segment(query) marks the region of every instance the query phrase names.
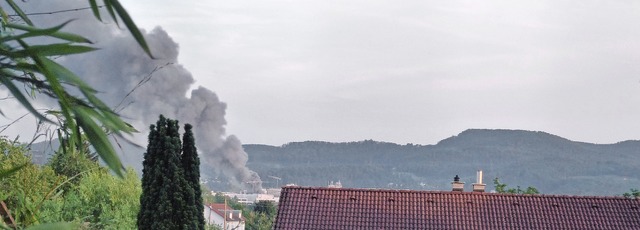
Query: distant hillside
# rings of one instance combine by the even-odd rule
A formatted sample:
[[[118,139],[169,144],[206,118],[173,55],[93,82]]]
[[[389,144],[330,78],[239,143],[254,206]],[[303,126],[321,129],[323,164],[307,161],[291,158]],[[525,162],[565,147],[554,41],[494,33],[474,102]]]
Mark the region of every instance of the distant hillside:
[[[449,190],[451,181],[457,173],[466,184],[466,190],[470,190],[471,184],[475,182],[475,171],[483,169],[488,190],[493,189],[492,179],[496,177],[510,186],[532,186],[547,194],[618,195],[640,186],[640,141],[625,141],[614,144],[594,144],[571,141],[561,137],[542,132],[514,130],[484,130],[472,129],[441,141],[435,145],[403,145],[369,140],[345,143],[335,143],[312,141],[290,143],[282,146],[254,145],[243,145],[249,156],[248,167],[259,173],[267,188],[290,183],[307,186],[325,186],[331,181],[341,181],[344,187]],[[121,147],[117,151],[125,164],[141,170],[142,153],[146,150],[120,141]],[[36,143],[30,147],[37,161],[42,164],[57,147],[57,141]],[[216,182],[209,185],[217,189],[224,189],[224,183],[218,178],[204,178]],[[202,169],[214,174],[217,169]],[[269,176],[280,177],[282,181],[277,181]]]
[[[483,169],[488,190],[493,189],[492,179],[498,177],[510,186],[532,186],[547,194],[614,195],[619,195],[633,188],[640,188],[640,176],[637,172],[640,168],[640,141],[626,141],[614,144],[601,145],[571,141],[548,133],[516,130],[474,130],[465,131],[456,136],[445,139],[434,145],[401,145],[370,140],[357,142],[341,143],[333,143],[312,141],[291,143],[279,147],[264,145],[244,145],[245,150],[249,155],[248,167],[259,173],[268,186],[289,183],[308,186],[326,186],[329,181],[341,181],[345,187],[359,187],[438,190],[449,190],[451,181],[456,174],[460,175],[468,190],[475,181],[475,170]],[[268,176],[280,177],[283,181],[276,181]]]

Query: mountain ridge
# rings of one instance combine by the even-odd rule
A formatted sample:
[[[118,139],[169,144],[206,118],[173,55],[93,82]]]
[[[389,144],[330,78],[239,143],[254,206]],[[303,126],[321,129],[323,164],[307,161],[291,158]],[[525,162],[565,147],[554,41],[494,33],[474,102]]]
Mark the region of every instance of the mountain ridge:
[[[268,175],[283,178],[281,183],[296,183],[307,186],[326,186],[328,181],[342,181],[343,185],[350,187],[360,187],[447,190],[453,177],[458,173],[469,185],[475,182],[475,170],[484,169],[488,190],[493,189],[491,182],[493,178],[499,177],[501,181],[512,186],[534,186],[544,193],[553,194],[597,195],[619,195],[633,188],[640,187],[640,178],[634,174],[640,166],[640,141],[634,140],[621,141],[613,144],[598,144],[574,141],[555,135],[539,131],[495,129],[470,129],[431,145],[399,144],[369,140],[354,142],[333,143],[318,141],[293,142],[278,146],[270,146],[268,151],[263,145],[244,145],[245,150],[249,155],[249,161],[247,165],[264,177]]]
[[[636,174],[640,166],[640,140],[628,140],[610,144],[598,144],[574,141],[555,135],[539,131],[496,129],[468,129],[456,135],[444,139],[433,145],[405,144],[369,140],[346,142],[306,141],[289,143],[278,146],[259,144],[246,144],[242,146],[248,155],[247,166],[260,174],[266,188],[291,183],[305,186],[325,186],[331,181],[341,181],[345,187],[435,190],[449,190],[451,181],[458,174],[466,184],[466,191],[470,190],[471,183],[475,183],[475,171],[483,169],[488,192],[493,188],[492,179],[497,178],[510,186],[535,187],[546,194],[591,195],[619,195],[633,188],[640,188],[640,175]],[[142,155],[145,150],[122,143],[122,149],[117,150],[125,165],[132,166],[140,173]],[[43,142],[32,145],[32,151],[50,155],[56,141],[51,146]],[[225,189],[220,177],[207,180],[219,182],[211,185],[213,189]],[[212,174],[221,173],[215,169],[202,168]],[[283,179],[275,182],[270,176]]]

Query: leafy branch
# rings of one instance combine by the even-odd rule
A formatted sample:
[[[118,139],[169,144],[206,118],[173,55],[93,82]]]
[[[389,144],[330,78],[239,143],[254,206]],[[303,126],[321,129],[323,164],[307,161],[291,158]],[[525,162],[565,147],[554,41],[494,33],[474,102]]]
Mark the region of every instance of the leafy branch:
[[[81,142],[82,135],[86,135],[89,142],[110,169],[121,177],[124,168],[107,136],[111,134],[120,137],[124,134],[130,134],[136,131],[132,126],[122,120],[121,117],[96,96],[97,91],[88,85],[78,76],[51,58],[53,56],[57,57],[87,53],[96,50],[89,39],[77,34],[62,32],[63,28],[73,21],[68,21],[49,28],[43,28],[37,27],[13,0],[4,0],[14,13],[8,14],[6,10],[0,6],[1,25],[0,30],[0,85],[6,87],[15,99],[34,116],[39,120],[56,124],[45,115],[53,113],[57,114],[57,119],[62,119],[70,132],[69,139],[73,141]],[[98,20],[103,21],[100,8],[105,9],[109,16],[117,26],[123,25],[127,28],[141,48],[149,57],[154,58],[142,34],[122,5],[118,0],[103,0],[100,6],[96,0],[87,0],[94,15]],[[50,97],[58,102],[59,111],[47,111],[43,113],[35,109],[31,102],[37,93]],[[26,40],[32,38],[47,39],[54,42],[36,45],[29,44]],[[18,16],[22,23],[15,23],[9,16]],[[81,95],[75,95],[68,92],[74,88]],[[18,84],[26,85],[30,91],[23,90]]]
[[[507,188],[507,184],[501,183],[497,177],[493,181],[495,187],[495,191],[498,193],[515,194],[540,194],[540,192],[534,187],[528,187],[525,189],[521,189],[520,185],[515,188]]]
[[[629,192],[625,192],[623,195],[623,197],[631,199],[632,198],[636,199],[640,198],[640,190],[636,189],[630,189],[630,191]]]

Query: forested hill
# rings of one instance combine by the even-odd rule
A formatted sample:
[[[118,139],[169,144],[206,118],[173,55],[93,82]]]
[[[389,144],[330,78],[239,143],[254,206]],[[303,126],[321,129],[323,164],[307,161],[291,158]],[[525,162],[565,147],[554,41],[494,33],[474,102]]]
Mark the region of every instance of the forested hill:
[[[248,167],[260,174],[268,187],[277,184],[293,183],[305,186],[327,186],[329,181],[341,181],[344,187],[449,190],[451,181],[457,173],[466,184],[464,190],[470,190],[471,184],[475,182],[475,173],[479,168],[484,171],[484,178],[488,190],[493,189],[492,179],[497,177],[512,188],[518,185],[523,187],[532,186],[547,194],[619,195],[633,188],[640,188],[640,141],[626,141],[614,144],[601,145],[571,141],[548,133],[516,130],[474,130],[465,131],[456,136],[445,139],[434,145],[401,145],[370,140],[357,142],[335,143],[313,141],[290,143],[279,147],[263,145],[244,145],[245,150],[249,155]],[[269,176],[283,178],[280,182]]]

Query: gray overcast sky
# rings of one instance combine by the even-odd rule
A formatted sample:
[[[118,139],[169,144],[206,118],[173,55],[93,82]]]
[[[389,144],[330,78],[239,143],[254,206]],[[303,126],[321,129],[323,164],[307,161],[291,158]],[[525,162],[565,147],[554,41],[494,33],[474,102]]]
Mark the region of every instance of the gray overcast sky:
[[[640,137],[640,1],[560,1],[556,0],[516,1],[342,1],[320,0],[275,1],[267,0],[187,0],[179,1],[157,0],[121,0],[139,26],[149,30],[160,25],[180,46],[179,62],[192,73],[196,81],[194,87],[204,86],[217,93],[221,100],[227,103],[227,133],[237,135],[243,143],[261,143],[279,145],[287,142],[308,140],[351,141],[370,139],[400,143],[432,144],[469,128],[499,128],[544,131],[574,140],[599,143],[611,143]]]
[[[325,0],[295,1],[208,1],[122,0],[135,19],[144,28],[163,27],[180,45],[179,61],[193,74],[197,84],[213,89],[227,105],[228,133],[237,135],[244,143],[280,144],[292,141],[311,140],[344,141],[371,139],[403,143],[431,144],[469,128],[501,128],[545,131],[574,140],[603,143],[640,138],[640,1],[423,1],[329,1]]]

